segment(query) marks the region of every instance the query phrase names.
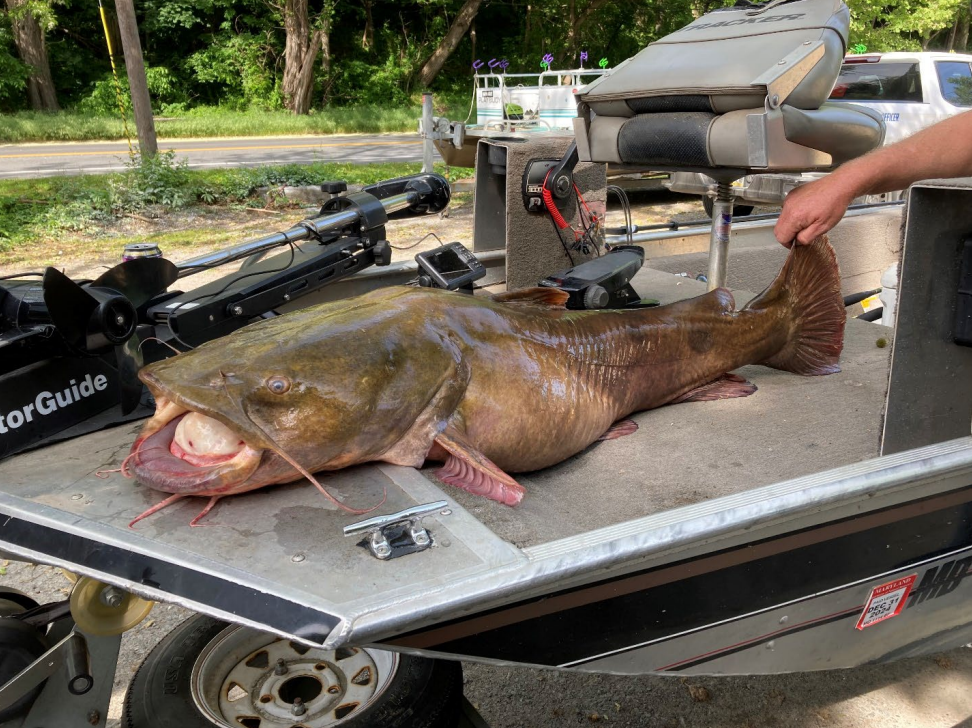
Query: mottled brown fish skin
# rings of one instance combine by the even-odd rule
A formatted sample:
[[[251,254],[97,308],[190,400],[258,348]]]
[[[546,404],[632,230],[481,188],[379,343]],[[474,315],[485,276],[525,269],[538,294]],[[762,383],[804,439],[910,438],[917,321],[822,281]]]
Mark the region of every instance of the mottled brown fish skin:
[[[429,455],[442,456],[440,436],[451,433],[506,472],[524,472],[553,465],[583,450],[629,413],[664,405],[742,365],[761,363],[806,375],[836,372],[845,320],[834,253],[824,239],[809,246],[795,246],[777,280],[745,308],[734,312],[732,295],[725,289],[659,308],[622,311],[572,311],[529,303],[508,303],[441,290],[405,287],[382,289],[357,298],[322,305],[251,325],[225,338],[143,369],[140,375],[157,397],[215,418],[237,431],[251,448],[265,450],[260,467],[244,481],[217,491],[224,494],[297,479],[300,475],[276,454],[282,450],[312,473],[374,460],[419,467]],[[133,468],[140,480],[165,491],[178,492],[168,481],[162,482],[137,460]],[[273,393],[267,383],[282,376],[290,384],[285,393]],[[148,425],[133,450],[157,427]]]

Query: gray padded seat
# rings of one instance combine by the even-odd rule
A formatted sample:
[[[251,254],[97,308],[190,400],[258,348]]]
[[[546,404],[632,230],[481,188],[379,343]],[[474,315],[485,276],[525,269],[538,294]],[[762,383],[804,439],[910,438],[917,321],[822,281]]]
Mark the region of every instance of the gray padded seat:
[[[682,29],[653,43],[606,76],[581,89],[575,131],[581,160],[621,165],[707,172],[725,170],[726,178],[754,171],[824,171],[881,145],[885,130],[881,115],[865,107],[826,102],[839,73],[848,41],[849,9],[839,0],[776,0],[760,5],[744,3],[708,13]]]

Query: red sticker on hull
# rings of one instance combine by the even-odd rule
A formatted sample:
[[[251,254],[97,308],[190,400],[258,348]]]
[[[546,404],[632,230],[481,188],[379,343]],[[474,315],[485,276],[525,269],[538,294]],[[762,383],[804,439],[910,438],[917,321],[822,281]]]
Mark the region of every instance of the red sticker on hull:
[[[917,578],[917,574],[913,574],[875,587],[871,592],[857,625],[857,629],[863,629],[882,621],[898,615],[902,610],[909,594]]]

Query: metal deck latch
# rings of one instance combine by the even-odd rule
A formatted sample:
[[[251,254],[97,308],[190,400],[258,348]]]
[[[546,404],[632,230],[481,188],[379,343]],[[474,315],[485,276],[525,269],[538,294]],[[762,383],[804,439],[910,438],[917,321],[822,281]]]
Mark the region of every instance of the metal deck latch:
[[[422,517],[436,511],[441,511],[449,507],[448,502],[443,500],[411,507],[392,514],[378,516],[343,527],[344,536],[366,536],[359,544],[366,546],[375,557],[381,560],[386,560],[428,549],[433,543],[432,535],[419,523]]]

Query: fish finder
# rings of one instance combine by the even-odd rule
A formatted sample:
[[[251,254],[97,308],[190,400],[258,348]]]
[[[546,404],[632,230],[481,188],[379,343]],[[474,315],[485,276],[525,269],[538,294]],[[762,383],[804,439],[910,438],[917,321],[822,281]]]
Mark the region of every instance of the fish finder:
[[[486,276],[486,267],[464,246],[458,242],[453,242],[437,248],[417,254],[415,259],[419,267],[419,285],[425,287],[435,287],[450,290],[462,289],[472,292],[472,282]]]

